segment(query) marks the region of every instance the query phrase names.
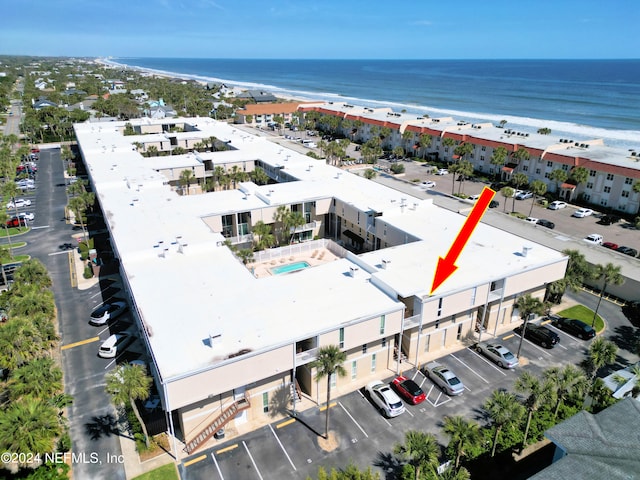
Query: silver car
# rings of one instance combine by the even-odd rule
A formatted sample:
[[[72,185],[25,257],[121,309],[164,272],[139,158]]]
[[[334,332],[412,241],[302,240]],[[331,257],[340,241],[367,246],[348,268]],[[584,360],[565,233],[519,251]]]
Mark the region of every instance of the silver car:
[[[382,413],[389,418],[397,416],[405,412],[405,405],[397,394],[391,389],[389,385],[379,381],[374,381],[366,385],[365,390],[369,397]]]
[[[512,369],[519,365],[519,361],[508,349],[501,345],[497,344],[477,344],[475,347],[477,352],[485,356],[494,362],[500,367],[503,368]]]
[[[464,384],[459,379],[454,372],[438,362],[434,361],[425,365],[423,371],[426,376],[430,379],[445,393],[452,396],[459,395],[464,392]]]

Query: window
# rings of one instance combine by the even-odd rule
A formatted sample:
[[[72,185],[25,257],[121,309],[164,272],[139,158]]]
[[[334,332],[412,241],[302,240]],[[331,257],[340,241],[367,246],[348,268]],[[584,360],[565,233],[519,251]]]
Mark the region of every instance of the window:
[[[263,413],[267,413],[269,410],[269,403],[268,392],[264,392],[262,395],[263,411]]]
[[[368,348],[367,344],[363,344],[362,347],[362,354],[366,354],[368,349]]]
[[[625,198],[628,198],[630,194],[630,192],[625,190],[621,192],[621,196]]]
[[[457,337],[456,337],[458,341],[461,340],[462,334],[462,329],[463,325],[461,324],[458,325],[457,333]]]
[[[611,181],[614,179],[614,175],[610,173],[608,175],[607,173],[606,180]]]
[[[471,299],[470,304],[472,307],[475,303],[477,291],[477,287],[474,287],[471,293]]]
[[[344,328],[340,328],[339,333],[339,348],[344,348]]]
[[[522,170],[526,172],[526,170],[527,172],[529,168],[528,165],[523,165],[522,168]]]
[[[336,373],[332,373],[330,376],[330,384],[331,388],[335,388],[337,384],[337,377]]]
[[[442,332],[442,346],[444,347],[446,345],[446,341],[447,331],[445,328]]]
[[[481,151],[486,151],[486,146],[482,146],[481,149]]]
[[[600,205],[603,206],[607,206],[607,201],[606,199],[602,199],[600,202]]]
[[[603,190],[605,194],[606,193],[610,193],[611,191],[611,187],[607,186],[605,186]]]
[[[568,171],[569,169],[569,165],[563,164],[561,168],[562,168],[563,171]]]
[[[549,167],[553,167],[553,162],[549,161],[547,161],[547,165],[545,166]]]
[[[428,335],[425,340],[424,352],[426,353],[429,352],[429,348],[430,340],[431,336],[429,335]]]
[[[550,177],[550,173],[548,172],[546,172],[544,176],[544,178],[549,179]]]
[[[436,320],[435,324],[435,328],[438,329],[440,325],[440,320]]]
[[[441,297],[438,302],[438,310],[437,315],[441,317],[442,311],[443,298]]]
[[[589,176],[591,177],[595,177],[596,175],[596,171],[594,170],[590,170],[589,172]]]
[[[539,169],[538,167],[535,171],[536,175],[540,175],[541,171],[540,167]]]
[[[480,161],[484,162],[485,160],[485,156],[483,155],[480,156]]]
[[[386,347],[387,343],[387,340],[385,336],[384,338],[382,338],[381,346],[384,347]]]
[[[385,315],[381,315],[380,320],[380,332],[379,330],[380,335],[383,335],[385,332]]]
[[[583,197],[584,201],[588,202],[589,201],[591,196],[588,194],[584,194]]]
[[[351,371],[351,378],[352,380],[356,378],[357,376],[357,362],[355,359],[353,362],[352,360]]]
[[[586,185],[586,189],[592,189],[594,185],[593,184],[592,182],[588,182]]]
[[[625,184],[628,185],[629,185],[633,184],[633,179],[628,177],[626,178],[625,179]]]
[[[375,353],[373,353],[371,357],[371,371],[372,373],[376,371],[376,368],[377,358]]]

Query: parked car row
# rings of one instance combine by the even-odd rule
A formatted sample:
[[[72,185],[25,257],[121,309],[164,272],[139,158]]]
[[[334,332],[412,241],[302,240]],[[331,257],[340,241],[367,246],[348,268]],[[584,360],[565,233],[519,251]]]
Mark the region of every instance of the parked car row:
[[[593,233],[587,236],[583,240],[584,242],[595,245],[600,245],[604,247],[618,252],[632,257],[638,257],[639,253],[638,250],[631,247],[625,246],[621,246],[615,243],[611,242],[604,242],[604,239],[602,235]]]

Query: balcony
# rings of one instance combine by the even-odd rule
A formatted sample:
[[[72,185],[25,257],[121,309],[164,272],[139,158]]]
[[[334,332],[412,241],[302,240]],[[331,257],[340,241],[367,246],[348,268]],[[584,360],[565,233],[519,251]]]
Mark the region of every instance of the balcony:
[[[313,361],[317,359],[318,348],[313,348],[309,350],[306,350],[296,354],[296,366],[304,365]]]
[[[245,243],[249,243],[253,241],[253,235],[254,234],[250,233],[249,234],[227,237],[226,239],[230,241],[232,245],[242,244]]]

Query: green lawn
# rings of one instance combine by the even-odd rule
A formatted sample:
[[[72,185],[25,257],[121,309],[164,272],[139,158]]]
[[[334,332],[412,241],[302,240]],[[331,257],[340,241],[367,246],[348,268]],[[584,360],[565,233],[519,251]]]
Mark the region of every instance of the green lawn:
[[[590,325],[592,324],[593,320],[594,311],[582,305],[576,305],[574,306],[559,312],[556,314],[569,318],[574,318],[582,321]],[[597,333],[601,332],[604,328],[604,322],[600,316],[598,315],[596,319],[595,328]]]
[[[173,463],[171,463],[136,477],[132,480],[179,480],[179,478],[176,467]]]
[[[29,232],[30,231],[30,227],[21,227],[20,229],[11,227],[13,228],[8,228],[9,234],[12,238],[13,237],[17,235],[21,235]],[[4,238],[8,235],[5,228],[0,228],[0,238]]]

